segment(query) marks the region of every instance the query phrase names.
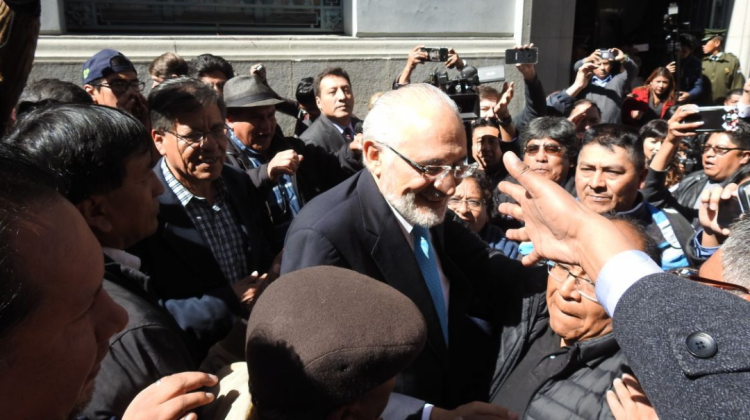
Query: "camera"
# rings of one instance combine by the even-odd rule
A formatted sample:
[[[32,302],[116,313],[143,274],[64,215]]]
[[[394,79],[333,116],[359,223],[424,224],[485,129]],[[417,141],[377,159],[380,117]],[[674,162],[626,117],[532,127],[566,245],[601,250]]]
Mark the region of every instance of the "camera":
[[[448,54],[449,48],[445,47],[424,47],[419,49],[421,50],[419,51],[427,53],[428,56],[427,61],[432,62],[444,62],[448,60]]]
[[[452,79],[448,76],[447,71],[437,71],[430,74],[427,82],[445,91],[457,105],[459,109],[460,117],[465,121],[470,121],[479,117],[479,97],[473,88],[481,83],[480,82],[477,69],[468,65],[461,72],[461,74]]]
[[[600,51],[600,56],[602,60],[614,60],[615,58],[615,56],[613,52],[607,49],[603,49],[601,50]]]

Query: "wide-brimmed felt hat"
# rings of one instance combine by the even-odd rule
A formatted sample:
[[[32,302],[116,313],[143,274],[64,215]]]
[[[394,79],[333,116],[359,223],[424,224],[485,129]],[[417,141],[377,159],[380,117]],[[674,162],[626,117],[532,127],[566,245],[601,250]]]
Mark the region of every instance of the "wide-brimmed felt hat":
[[[238,76],[228,80],[224,86],[224,99],[227,108],[242,108],[275,105],[283,102],[274,91],[269,88],[254,74],[249,76]]]

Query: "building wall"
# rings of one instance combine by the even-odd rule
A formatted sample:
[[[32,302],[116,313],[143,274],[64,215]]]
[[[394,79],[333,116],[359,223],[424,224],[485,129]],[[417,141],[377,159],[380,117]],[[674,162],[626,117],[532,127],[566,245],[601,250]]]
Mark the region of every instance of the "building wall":
[[[471,66],[478,67],[504,64],[504,50],[538,37],[541,61],[537,71],[548,91],[565,88],[569,61],[575,0],[422,0],[405,2],[397,0],[348,0],[344,7],[346,31],[354,36],[133,36],[92,35],[78,36],[52,33],[65,32],[61,22],[62,0],[45,0],[43,6],[44,34],[40,39],[30,80],[52,77],[79,83],[81,67],[85,60],[103,48],[112,48],[121,51],[137,65],[140,79],[151,85],[146,69],[151,60],[169,50],[189,59],[204,52],[223,56],[234,65],[236,74],[247,74],[253,64],[261,62],[266,66],[270,85],[281,95],[292,97],[299,78],[315,75],[326,67],[341,66],[351,75],[356,100],[355,115],[366,116],[368,100],[373,93],[390,89],[392,82],[404,67],[408,52],[417,45],[453,47]],[[506,81],[515,81],[518,89],[511,105],[512,111],[519,112],[524,104],[521,77],[513,66],[506,66]],[[432,71],[445,69],[438,63],[427,63],[418,67],[411,79],[416,82],[424,81]],[[293,119],[280,115],[279,119],[286,132],[291,132]],[[454,70],[448,70],[452,77],[459,73]]]

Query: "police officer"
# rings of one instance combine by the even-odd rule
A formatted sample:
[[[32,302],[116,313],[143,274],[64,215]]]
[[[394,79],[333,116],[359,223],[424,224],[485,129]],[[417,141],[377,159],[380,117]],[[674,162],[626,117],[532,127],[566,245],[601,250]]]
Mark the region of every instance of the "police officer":
[[[730,90],[743,88],[744,78],[741,72],[739,59],[734,55],[723,50],[727,30],[723,29],[706,29],[702,40],[703,46],[704,57],[702,61],[702,72],[709,84],[708,95],[706,99],[715,104],[721,104],[724,100]]]

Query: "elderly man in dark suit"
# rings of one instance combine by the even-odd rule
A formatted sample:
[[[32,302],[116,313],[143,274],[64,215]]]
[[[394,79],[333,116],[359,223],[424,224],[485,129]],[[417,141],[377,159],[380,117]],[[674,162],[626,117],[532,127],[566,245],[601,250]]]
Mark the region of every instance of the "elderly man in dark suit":
[[[611,222],[580,204],[559,186],[532,171],[514,156],[506,153],[504,161],[510,173],[520,184],[501,183],[500,188],[520,204],[501,203],[501,212],[524,218],[525,228],[507,233],[515,240],[531,240],[535,246],[531,255],[524,257],[524,264],[533,264],[544,258],[579,265],[596,281],[596,297],[614,321],[613,327],[616,339],[661,419],[709,418],[736,419],[750,417],[750,403],[747,398],[747,385],[750,381],[750,306],[747,301],[723,291],[663,273],[657,264],[636,248]]]
[[[273,253],[268,242],[269,221],[258,213],[261,200],[247,176],[237,169],[223,165],[228,141],[225,123],[226,110],[222,99],[212,88],[193,79],[181,78],[165,81],[149,95],[149,106],[153,123],[152,137],[158,150],[163,157],[153,169],[166,190],[159,198],[160,208],[158,229],[154,235],[139,243],[134,251],[143,261],[143,271],[151,276],[154,289],[181,326],[199,342],[198,352],[204,355],[208,348],[226,335],[237,317],[243,313],[242,303],[249,303],[261,281],[257,273],[264,273],[270,265]]]
[[[330,68],[317,75],[313,82],[317,106],[320,110],[321,114],[309,128],[304,131],[300,137],[305,143],[321,148],[331,154],[335,154],[339,156],[346,156],[351,153],[350,149],[359,152],[359,143],[354,141],[356,136],[355,127],[360,120],[352,115],[354,104],[354,96],[348,72],[340,68]],[[362,168],[359,158],[359,153],[349,159],[350,168],[358,170]]]
[[[523,287],[525,282],[511,282],[522,276],[520,264],[487,250],[487,245],[463,226],[452,220],[445,220],[448,199],[453,195],[456,184],[475,170],[476,166],[467,164],[466,136],[456,107],[449,97],[433,86],[419,84],[386,93],[378,101],[365,122],[363,153],[367,169],[318,197],[303,209],[292,224],[287,237],[282,273],[319,265],[334,265],[352,269],[389,284],[413,300],[428,323],[428,345],[413,364],[397,380],[396,391],[444,407],[452,408],[474,400],[486,401],[494,356],[491,322],[508,306],[502,300],[504,287]]]

